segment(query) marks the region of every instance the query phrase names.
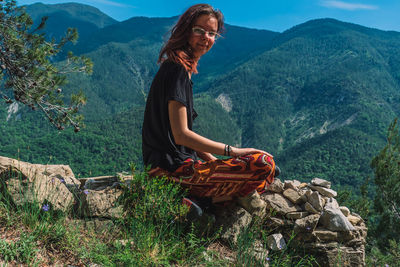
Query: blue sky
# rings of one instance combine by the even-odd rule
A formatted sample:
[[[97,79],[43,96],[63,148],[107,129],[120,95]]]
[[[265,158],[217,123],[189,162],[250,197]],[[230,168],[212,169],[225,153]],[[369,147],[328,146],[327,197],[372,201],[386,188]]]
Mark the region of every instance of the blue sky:
[[[392,30],[400,32],[400,0],[377,0],[373,1],[353,0],[345,0],[341,1],[331,0],[258,0],[254,1],[234,0],[212,0],[206,2],[221,10],[224,14],[226,23],[253,28],[264,29],[281,32],[294,26],[312,19],[321,18],[334,18],[339,20],[358,24],[369,27],[385,30]],[[168,17],[181,14],[190,5],[205,1],[179,0],[79,0],[75,1],[76,2],[86,4],[97,7],[103,12],[117,20],[121,21],[136,16],[161,17]],[[48,0],[43,0],[39,2],[47,4],[63,3],[72,1]],[[17,0],[19,5],[31,4],[37,2],[37,0]]]

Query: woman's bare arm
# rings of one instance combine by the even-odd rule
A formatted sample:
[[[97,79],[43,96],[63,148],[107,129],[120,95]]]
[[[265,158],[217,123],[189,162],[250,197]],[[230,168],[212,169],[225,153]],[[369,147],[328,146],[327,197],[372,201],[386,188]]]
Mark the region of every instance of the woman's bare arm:
[[[190,148],[196,151],[212,153],[213,154],[224,155],[225,149],[225,144],[211,140],[200,135],[192,131],[188,128],[187,121],[187,112],[186,107],[181,103],[177,101],[171,100],[168,104],[168,108],[170,123],[174,139],[177,144],[185,146]],[[264,153],[273,156],[268,153],[264,151],[252,148],[241,148],[231,147],[232,149],[231,156],[239,156],[247,154],[258,153]]]

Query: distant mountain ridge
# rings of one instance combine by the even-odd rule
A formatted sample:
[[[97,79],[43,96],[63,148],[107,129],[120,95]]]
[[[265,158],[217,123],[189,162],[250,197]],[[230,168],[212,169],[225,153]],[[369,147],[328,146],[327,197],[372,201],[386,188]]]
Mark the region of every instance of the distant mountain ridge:
[[[199,75],[194,75],[195,94],[195,107],[200,116],[195,122],[195,130],[208,137],[225,143],[262,148],[273,153],[287,178],[332,177],[334,183],[357,188],[369,173],[369,161],[384,143],[385,131],[391,120],[400,114],[400,33],[382,31],[331,19],[319,19],[306,22],[281,33],[226,25],[226,33],[199,62]],[[65,158],[72,167],[80,168],[86,163],[92,166],[91,175],[101,175],[124,167],[130,159],[140,165],[141,155],[140,149],[141,135],[140,130],[146,96],[153,77],[158,68],[156,61],[165,36],[177,18],[151,18],[137,17],[121,22],[110,21],[101,28],[97,22],[89,27],[84,14],[70,11],[67,5],[62,7],[69,16],[60,16],[61,22],[73,21],[81,27],[80,41],[71,49],[78,54],[84,54],[92,58],[95,64],[93,75],[88,77],[78,76],[70,77],[70,83],[65,89],[65,93],[82,88],[88,98],[88,104],[83,110],[87,120],[87,128],[77,135],[67,132],[58,134],[43,123],[34,126],[30,121],[36,122],[30,113],[19,113],[21,120],[11,120],[0,129],[3,156],[15,157],[17,147],[22,151],[31,151],[26,161],[45,160],[48,156],[58,154],[57,163],[62,163]],[[46,5],[27,6],[28,11],[35,6],[35,18],[48,13]],[[57,23],[51,27],[50,20],[47,30],[51,35],[62,31],[65,23]],[[34,134],[43,136],[40,142],[29,140]],[[104,15],[93,12],[99,18],[92,21],[106,21]],[[61,151],[79,151],[79,155],[70,155]],[[231,109],[222,106],[216,99],[228,105]],[[5,111],[0,111],[0,118],[6,117]],[[301,172],[305,177],[296,177]],[[24,137],[18,137],[19,130]]]

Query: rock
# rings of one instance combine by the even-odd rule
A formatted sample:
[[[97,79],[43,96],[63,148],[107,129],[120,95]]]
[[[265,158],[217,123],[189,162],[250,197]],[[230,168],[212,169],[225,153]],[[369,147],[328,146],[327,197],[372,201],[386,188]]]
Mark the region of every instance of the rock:
[[[295,221],[294,230],[296,233],[303,232],[312,232],[316,227],[320,218],[320,215],[318,214],[313,214],[300,219],[298,219]]]
[[[269,225],[267,226],[271,228],[276,228],[283,227],[285,225],[285,221],[281,219],[274,217],[267,217],[265,220],[265,225]]]
[[[339,209],[339,205],[336,199],[332,198],[327,198],[327,200],[324,207],[326,210],[327,208],[334,209]]]
[[[286,248],[286,243],[282,235],[283,234],[277,233],[279,234],[273,234],[267,237],[267,242],[268,248],[275,251],[282,250]]]
[[[294,190],[298,190],[298,186],[299,187],[301,183],[297,180],[285,180],[284,183],[284,189],[289,189],[289,188]]]
[[[241,207],[233,205],[222,208],[215,213],[216,217],[216,229],[221,229],[221,239],[228,244],[237,244],[237,239],[241,231],[245,228],[249,226],[252,220],[251,214]]]
[[[85,189],[80,195],[81,202],[77,210],[82,217],[90,217],[113,218],[121,218],[123,213],[122,206],[118,206],[118,199],[122,193],[121,189],[111,187],[101,190],[95,190]]]
[[[293,204],[292,202],[281,195],[276,193],[266,193],[261,195],[261,199],[263,199],[267,204],[267,209],[271,208],[279,214],[284,215],[290,212],[301,211],[301,208],[298,206]]]
[[[315,191],[311,193],[311,194],[308,198],[308,202],[311,204],[314,209],[318,211],[322,211],[322,210],[324,206],[324,201],[320,195],[317,191]]]
[[[309,213],[307,212],[303,212],[304,211],[300,212],[291,212],[286,214],[286,218],[291,219],[298,219],[306,217]]]
[[[344,216],[348,217],[350,215],[350,211],[347,207],[343,206],[340,206],[339,208],[343,214]]]
[[[118,177],[114,176],[100,176],[98,177],[94,177],[86,178],[79,180],[82,182],[83,188],[83,189],[87,189],[99,191],[108,188],[118,187],[120,185],[120,181]]]
[[[267,187],[267,191],[270,192],[279,193],[283,192],[284,188],[284,186],[282,182],[281,182],[279,178],[275,178],[272,184],[271,184]]]
[[[337,242],[314,242],[312,243],[308,243],[303,245],[302,249],[307,252],[307,254],[314,256],[318,264],[318,266],[331,267],[341,266],[346,267],[361,266],[365,266],[365,251],[364,247],[354,247],[344,246]]]
[[[326,208],[323,212],[322,212],[320,220],[321,224],[327,229],[333,231],[354,231],[355,229],[351,223],[349,221],[342,213],[339,209]]]
[[[237,203],[247,211],[251,214],[254,214],[258,216],[262,216],[265,214],[265,210],[267,205],[260,197],[259,193],[256,190],[249,194],[245,197],[241,197],[237,198]]]
[[[328,181],[323,179],[318,178],[314,178],[311,180],[311,184],[317,186],[319,186],[330,189],[331,187],[331,182]]]
[[[260,240],[256,240],[250,248],[250,254],[254,256],[254,258],[261,262],[264,262],[267,257],[269,253],[270,252],[266,249],[264,247],[261,241]],[[264,266],[265,267],[269,266],[268,263],[265,263]]]
[[[338,239],[338,232],[334,232],[324,229],[315,229],[317,230],[313,231],[313,235],[315,235],[320,242],[324,242],[337,241]]]
[[[319,186],[316,186],[309,184],[308,187],[315,191],[317,191],[322,195],[328,197],[335,197],[337,196],[337,192],[335,191],[334,190]]]
[[[304,188],[304,189],[301,190],[301,198],[303,203],[304,201],[304,203],[308,201],[308,199],[312,193],[313,191],[309,189]]]
[[[80,183],[75,177],[70,167],[66,165],[45,165],[28,163],[5,157],[0,157],[0,180],[4,181],[6,186],[6,190],[16,205],[21,205],[25,203],[37,203],[37,205],[47,205],[52,209],[66,212],[71,208],[74,201],[74,195],[78,190]]]
[[[302,182],[304,183],[302,183],[297,187],[300,189],[306,188],[308,185],[309,184]]]
[[[310,203],[306,202],[305,205],[305,210],[310,213],[315,214],[319,214],[320,212],[313,207]]]
[[[362,219],[356,216],[354,216],[350,214],[350,215],[347,216],[347,218],[352,225],[354,226],[359,224],[362,220]]]
[[[289,188],[283,192],[283,194],[284,196],[289,199],[292,203],[297,204],[301,202],[301,196],[296,190]]]

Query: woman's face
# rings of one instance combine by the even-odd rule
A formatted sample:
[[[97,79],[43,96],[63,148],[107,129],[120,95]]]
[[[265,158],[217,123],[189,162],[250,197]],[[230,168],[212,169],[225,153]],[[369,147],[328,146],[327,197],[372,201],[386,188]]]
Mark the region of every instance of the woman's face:
[[[196,30],[191,33],[189,40],[189,44],[193,50],[194,57],[199,58],[210,50],[213,45],[215,41],[216,36],[212,36],[218,31],[218,23],[217,19],[213,16],[204,14],[198,17],[195,22],[193,26]]]

